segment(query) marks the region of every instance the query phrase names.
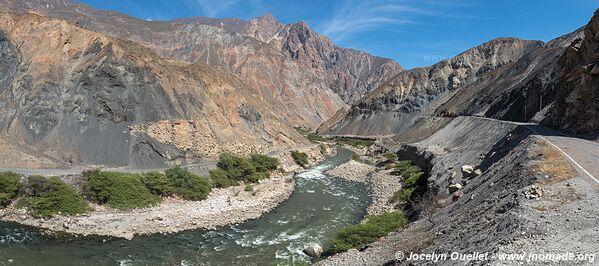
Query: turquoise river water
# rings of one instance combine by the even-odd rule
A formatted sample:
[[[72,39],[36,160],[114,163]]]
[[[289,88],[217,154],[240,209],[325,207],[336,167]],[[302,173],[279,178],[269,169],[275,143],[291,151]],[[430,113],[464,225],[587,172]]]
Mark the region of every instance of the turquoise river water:
[[[338,154],[296,176],[296,189],[289,199],[271,212],[258,219],[238,225],[225,227],[217,230],[193,230],[170,235],[159,235],[136,237],[132,241],[93,239],[77,240],[51,239],[41,235],[36,229],[10,223],[0,223],[0,265],[290,265],[310,261],[301,251],[309,242],[317,242],[326,247],[330,239],[341,227],[360,221],[370,201],[366,187],[323,174],[328,170],[349,160],[353,152],[340,148]]]

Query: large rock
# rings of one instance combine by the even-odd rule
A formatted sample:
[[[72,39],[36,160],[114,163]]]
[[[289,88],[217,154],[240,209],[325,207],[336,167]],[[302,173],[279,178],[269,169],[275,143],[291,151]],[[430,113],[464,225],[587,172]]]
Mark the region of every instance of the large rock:
[[[474,166],[470,165],[462,165],[461,168],[462,175],[465,177],[472,175],[475,170]]]
[[[321,245],[316,243],[313,243],[311,244],[303,250],[303,254],[304,253],[309,256],[315,258],[320,257],[323,252],[323,249]]]
[[[454,184],[452,184],[448,187],[449,193],[453,193],[461,189],[462,187],[462,185],[458,183]]]

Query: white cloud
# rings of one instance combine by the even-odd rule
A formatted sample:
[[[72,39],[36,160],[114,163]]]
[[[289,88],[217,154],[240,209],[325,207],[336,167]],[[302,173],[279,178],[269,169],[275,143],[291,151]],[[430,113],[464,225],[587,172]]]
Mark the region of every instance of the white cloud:
[[[432,11],[415,7],[416,3],[409,3],[409,1],[391,0],[349,0],[336,11],[330,19],[321,24],[320,29],[323,34],[337,41],[342,41],[350,37],[355,34],[383,27],[389,28],[393,25],[397,26],[402,25],[419,24],[413,19],[417,16],[433,16],[437,15]]]

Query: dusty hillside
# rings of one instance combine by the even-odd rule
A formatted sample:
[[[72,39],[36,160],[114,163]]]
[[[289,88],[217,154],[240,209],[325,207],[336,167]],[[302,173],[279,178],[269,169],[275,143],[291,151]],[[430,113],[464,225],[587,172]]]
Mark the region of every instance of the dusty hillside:
[[[502,254],[560,254],[566,252],[577,254],[592,254],[598,249],[596,222],[598,218],[596,197],[598,193],[596,183],[583,172],[577,172],[575,166],[559,151],[535,132],[538,126],[472,117],[457,117],[420,141],[395,146],[385,145],[381,149],[393,151],[403,160],[410,160],[428,171],[428,190],[415,204],[418,216],[406,229],[394,232],[359,250],[353,249],[319,261],[316,265],[471,265],[511,265],[525,263],[521,261],[500,260],[498,256]],[[397,259],[397,251],[407,256],[412,252],[420,254],[489,253],[488,258],[480,261],[432,260],[409,261]],[[586,259],[559,262],[564,265],[590,265]],[[526,261],[535,265],[552,265],[558,262],[545,260]],[[471,174],[461,169],[467,165],[481,172]],[[417,125],[414,131],[427,132],[426,126]],[[586,140],[574,139],[580,144]]]
[[[576,31],[546,43],[508,39],[499,39],[472,49],[447,61],[436,64],[428,68],[415,69],[403,72],[370,93],[343,114],[338,114],[324,124],[318,131],[327,134],[364,135],[383,135],[401,132],[415,123],[423,116],[481,116],[504,120],[524,122],[535,121],[574,133],[596,133],[599,128],[597,113],[599,94],[596,79],[599,67],[594,68],[599,58],[596,54],[598,22],[597,12],[588,25]]]
[[[306,125],[314,127],[332,115],[344,103],[336,99],[327,100],[324,94],[332,90],[349,104],[403,69],[393,60],[373,56],[363,52],[337,47],[330,40],[310,29],[306,23],[300,22],[286,25],[279,22],[270,14],[247,21],[232,19],[191,18],[174,21],[146,21],[113,12],[99,11],[85,5],[62,0],[42,1],[29,1],[23,4],[19,1],[2,0],[0,7],[21,12],[35,12],[75,22],[87,28],[141,43],[151,48],[163,57],[191,62],[199,60],[211,66],[225,68],[235,73],[253,89],[280,93],[283,100],[291,95],[301,95],[304,90],[309,90],[309,95],[320,94],[320,98],[308,99],[301,105],[296,105],[292,100],[287,102],[304,121],[298,121]]]
[[[558,85],[557,62],[568,45],[582,36],[584,32],[580,30],[561,37],[533,49],[517,60],[484,76],[479,80],[457,91],[434,112],[438,115],[475,115],[513,121],[529,121],[541,110],[547,107],[558,98]]]
[[[155,166],[165,160],[214,157],[224,149],[241,153],[266,151],[277,148],[301,145],[306,141],[287,123],[285,115],[266,102],[281,104],[274,99],[263,100],[240,80],[224,71],[216,71],[200,62],[194,64],[165,60],[147,48],[131,42],[117,39],[79,27],[63,20],[49,19],[32,14],[22,15],[3,13],[0,20],[0,37],[2,75],[0,95],[2,107],[0,126],[5,149],[9,150],[16,145],[28,147],[3,156],[4,166],[22,166],[21,158],[39,157],[43,159],[27,162],[28,167],[51,167],[74,163],[84,163],[112,165]]]
[[[332,126],[320,128],[319,132],[327,133],[355,135],[365,134],[389,134],[396,133],[408,127],[422,114],[429,114],[439,105],[445,101],[456,91],[478,81],[483,77],[494,70],[500,68],[517,60],[525,54],[543,44],[537,41],[529,41],[511,38],[499,38],[471,49],[451,59],[440,62],[430,67],[414,69],[402,72],[365,96],[362,100],[352,106],[343,119],[336,117],[338,122],[334,123],[326,122]]]

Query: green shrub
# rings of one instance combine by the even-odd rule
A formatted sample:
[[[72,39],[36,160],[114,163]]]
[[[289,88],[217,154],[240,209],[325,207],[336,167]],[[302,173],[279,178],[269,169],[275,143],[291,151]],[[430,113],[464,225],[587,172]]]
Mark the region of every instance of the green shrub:
[[[250,161],[254,166],[257,172],[269,172],[277,169],[280,163],[278,159],[259,154],[251,154],[250,157]]]
[[[393,203],[397,203],[396,206],[397,209],[403,208],[406,204],[414,200],[415,196],[420,194],[426,190],[426,178],[425,174],[420,167],[412,165],[410,161],[400,161],[396,163],[395,167],[400,173],[403,178],[403,183],[402,188],[394,193],[389,202]]]
[[[291,156],[296,164],[300,165],[300,166],[304,167],[309,164],[308,156],[306,153],[300,152],[296,150],[292,150],[294,151],[291,151]]]
[[[268,172],[256,172],[249,176],[246,180],[246,182],[252,183],[256,183],[260,180],[269,178],[270,177],[270,173]]]
[[[149,172],[141,174],[141,180],[144,185],[155,195],[162,196],[169,196],[175,194],[175,188],[172,180],[167,177],[165,173],[159,172]]]
[[[17,174],[9,172],[0,173],[0,208],[9,205],[12,200],[17,196],[20,186],[20,176]]]
[[[254,189],[253,190],[253,185],[251,184],[247,184],[246,186],[245,184],[244,191],[249,192],[253,191]]]
[[[159,202],[159,198],[151,193],[141,180],[141,176],[136,174],[121,173],[113,172],[104,172],[97,170],[84,172],[86,180],[83,186],[84,195],[89,199],[100,204],[105,204],[113,208],[124,210],[147,207],[154,205]]]
[[[367,147],[372,146],[375,142],[374,140],[370,139],[355,138],[349,137],[335,137],[335,140],[338,144],[343,145],[347,145],[358,148]]]
[[[171,180],[175,188],[175,194],[187,200],[202,200],[206,199],[212,188],[212,184],[208,178],[198,176],[190,172],[186,169],[179,166],[176,166],[169,169],[165,172],[167,177]]]
[[[198,201],[206,199],[211,191],[212,187],[209,179],[205,177],[201,177],[193,174],[190,178],[187,184],[183,187],[177,189],[177,195],[187,200],[191,200]]]
[[[20,200],[17,204],[18,208],[26,207],[30,214],[36,217],[50,217],[56,214],[71,215],[86,213],[90,210],[89,206],[85,200],[78,194],[74,188],[66,184],[59,177],[50,177],[49,179],[39,176],[32,176],[27,179],[24,191],[25,197]]]
[[[256,172],[256,168],[250,160],[240,157],[234,155],[229,153],[224,153],[219,156],[219,161],[217,164],[218,167],[226,171],[229,178],[238,181],[243,181],[252,174]]]
[[[409,222],[402,211],[393,211],[369,217],[367,223],[351,225],[344,228],[335,236],[331,250],[332,253],[344,252],[351,248],[358,248],[375,241],[393,231],[405,227]]]
[[[360,156],[356,154],[355,154],[351,156],[351,160],[353,160],[357,162],[362,162],[362,161]]]
[[[228,172],[224,170],[219,168],[210,171],[210,176],[213,186],[219,188],[225,188],[238,185],[238,182],[229,178],[227,173]]]
[[[387,152],[383,154],[383,157],[389,161],[391,162],[395,162],[398,158],[397,154],[391,152]]]
[[[210,173],[210,178],[216,187],[220,187],[223,188],[239,184],[239,182],[252,183],[257,182],[262,179],[270,177],[270,172],[277,169],[280,163],[278,159],[259,154],[252,154],[247,158],[240,157],[229,153],[224,153],[219,156],[219,161],[217,164],[218,169],[212,170]]]

